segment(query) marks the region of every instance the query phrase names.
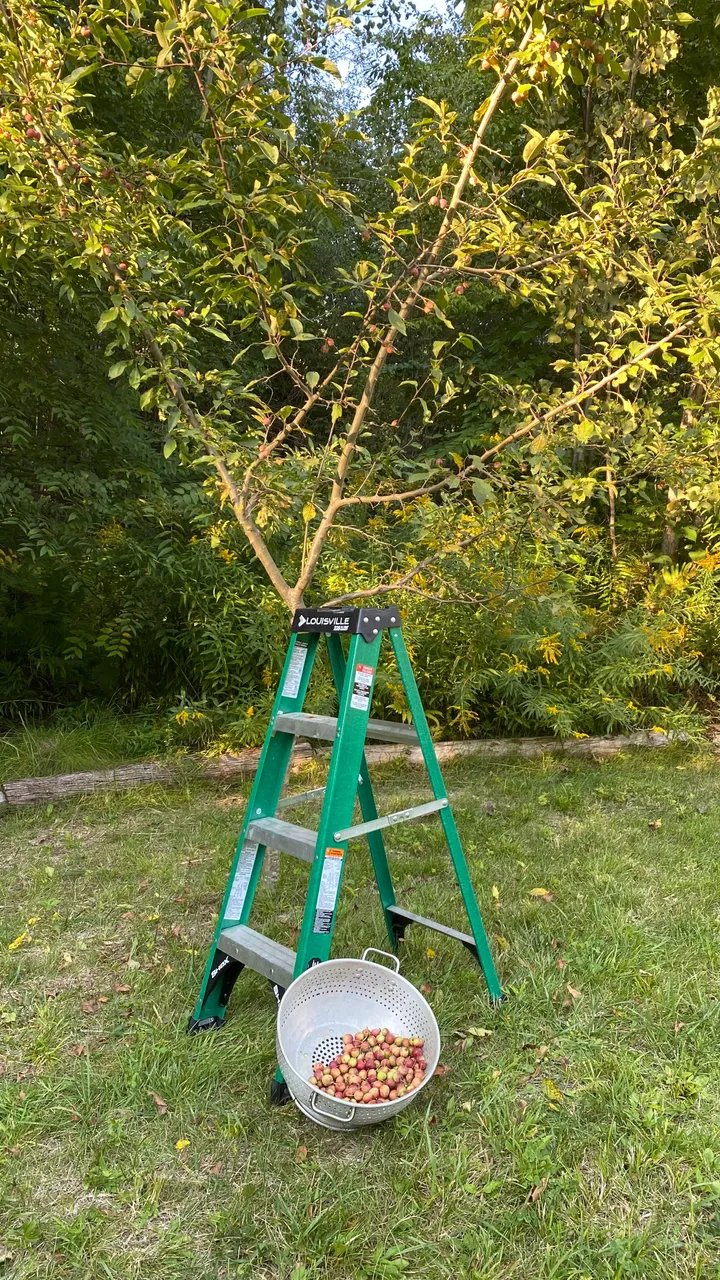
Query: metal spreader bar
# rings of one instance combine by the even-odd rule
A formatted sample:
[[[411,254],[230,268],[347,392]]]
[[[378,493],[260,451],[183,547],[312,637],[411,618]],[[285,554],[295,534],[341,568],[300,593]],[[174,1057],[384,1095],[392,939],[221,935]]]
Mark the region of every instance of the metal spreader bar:
[[[349,842],[366,836],[390,942],[395,948],[410,923],[427,927],[464,946],[480,964],[493,1002],[501,1000],[502,992],[402,632],[400,614],[395,605],[380,608],[299,610],[294,616],[290,642],[220,912],[197,1003],[187,1030],[194,1032],[222,1026],[235,981],[245,967],[269,979],[278,998],[291,981],[310,966],[329,959]],[[437,812],[471,930],[467,934],[397,905],[382,831]],[[296,951],[249,926],[267,847],[281,851],[310,864],[306,898]],[[365,756],[366,738],[420,748],[434,798],[383,817],[378,814]],[[370,710],[382,641],[388,633],[413,724],[371,719]],[[326,786],[281,798],[296,736],[332,742]],[[313,715],[303,709],[321,635],[327,646],[338,702],[338,716]],[[313,800],[322,800],[317,832],[282,819],[277,812]],[[270,1096],[279,1103],[290,1096],[278,1072]],[[359,802],[362,822],[354,823],[355,803]]]
[[[395,825],[407,822],[412,820],[438,811],[448,806],[449,802],[447,798],[438,799],[384,816],[359,825],[335,832],[334,838],[338,841],[344,841],[356,838]]]

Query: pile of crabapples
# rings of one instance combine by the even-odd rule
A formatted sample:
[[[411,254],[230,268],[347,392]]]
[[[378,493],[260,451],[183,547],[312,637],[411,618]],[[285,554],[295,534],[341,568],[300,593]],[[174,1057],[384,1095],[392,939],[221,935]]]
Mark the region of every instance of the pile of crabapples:
[[[424,1051],[424,1042],[421,1038],[396,1036],[386,1028],[366,1028],[354,1035],[349,1033],[343,1036],[343,1052],[326,1063],[316,1062],[308,1082],[325,1093],[354,1103],[377,1104],[398,1099],[417,1089],[424,1079],[427,1067]]]

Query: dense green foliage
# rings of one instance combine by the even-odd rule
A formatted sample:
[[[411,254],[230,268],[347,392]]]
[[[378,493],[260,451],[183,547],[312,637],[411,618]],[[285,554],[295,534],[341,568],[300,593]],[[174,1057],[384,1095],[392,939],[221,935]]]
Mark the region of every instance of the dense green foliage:
[[[0,457],[0,713],[15,715],[90,696],[135,705],[162,700],[179,739],[191,744],[222,731],[232,743],[257,738],[285,644],[284,607],[268,582],[326,600],[397,583],[424,695],[442,731],[592,731],[641,725],[686,727],[714,694],[718,655],[717,543],[718,353],[715,225],[718,187],[713,5],[697,0],[689,16],[658,0],[499,6],[476,27],[424,17],[379,23],[348,10],[286,15],[281,36],[265,13],[217,6],[175,9],[167,0],[163,22],[97,4],[81,12],[19,3],[4,11],[0,144],[6,186],[0,207]],[[448,196],[497,76],[532,15],[536,33],[512,81],[513,97],[494,118],[434,273],[425,265],[441,214],[426,205]],[[325,496],[378,351],[383,298],[397,319],[375,400],[353,444],[345,490]],[[353,88],[332,89],[326,54],[347,53],[370,104],[351,117]],[[414,272],[433,301],[403,310]],[[574,408],[571,394],[604,379],[608,384]],[[379,695],[401,712],[391,671]],[[392,492],[421,494],[393,504]]]

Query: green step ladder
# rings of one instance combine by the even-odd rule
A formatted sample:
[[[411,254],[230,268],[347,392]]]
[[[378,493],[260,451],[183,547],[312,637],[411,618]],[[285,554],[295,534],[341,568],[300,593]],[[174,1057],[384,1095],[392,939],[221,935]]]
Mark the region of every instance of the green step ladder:
[[[197,1003],[187,1029],[192,1033],[221,1027],[234,983],[245,966],[269,979],[279,1000],[293,979],[308,968],[329,958],[348,842],[367,836],[390,944],[395,950],[409,924],[423,925],[463,944],[481,965],[492,1002],[502,1001],[501,988],[402,632],[399,609],[392,606],[379,608],[299,610],[295,613],[289,647]],[[470,926],[469,935],[419,915],[396,902],[382,829],[434,813],[439,814]],[[310,864],[309,882],[297,952],[253,930],[248,923],[267,847],[289,854]],[[378,816],[364,752],[366,739],[420,747],[435,799],[386,816]],[[414,724],[370,719],[371,698],[384,632],[388,632]],[[297,736],[333,742],[326,787],[281,798]],[[306,713],[303,706],[321,635],[325,636],[340,708],[337,718]],[[323,798],[318,831],[287,822],[281,815],[293,805]],[[289,1096],[279,1072],[270,1091],[273,1101],[284,1102]],[[359,800],[363,822],[354,825],[355,799]],[[346,654],[342,636],[348,637]]]

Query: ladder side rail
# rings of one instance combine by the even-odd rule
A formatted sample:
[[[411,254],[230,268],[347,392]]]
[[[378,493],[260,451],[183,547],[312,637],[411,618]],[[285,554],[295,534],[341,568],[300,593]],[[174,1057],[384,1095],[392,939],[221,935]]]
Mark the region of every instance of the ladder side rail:
[[[368,842],[373,868],[381,902],[386,930],[390,945],[396,950],[397,940],[389,910],[396,902],[384,839],[379,829],[368,833]],[[378,821],[378,812],[364,750],[359,772],[357,793],[364,822]],[[341,638],[336,635],[327,635],[327,644],[336,690],[340,701],[345,680],[346,664]]]
[[[310,875],[294,973],[296,977],[312,964],[324,961],[329,958],[348,842],[335,842],[333,832],[352,820],[355,804],[372,693],[383,632],[379,631],[370,642],[358,634],[351,636],[338,714],[338,730],[332,751],[313,864]]]
[[[493,1002],[502,1000],[503,994],[477,901],[451,806],[447,804],[439,813],[477,951],[477,955]],[[433,792],[436,799],[447,798],[447,793],[412,666],[401,629],[389,628],[389,634]]]
[[[232,985],[218,980],[219,966],[223,964],[223,955],[218,950],[218,941],[222,930],[234,924],[247,924],[262,868],[266,847],[247,840],[248,827],[255,817],[274,815],[283,787],[294,743],[294,735],[274,732],[274,723],[278,713],[302,709],[317,650],[319,636],[292,634],[240,835],[238,840],[196,1006],[190,1022],[190,1029],[197,1029],[200,1022],[215,1027],[223,1021]],[[235,965],[233,982],[241,970]]]

